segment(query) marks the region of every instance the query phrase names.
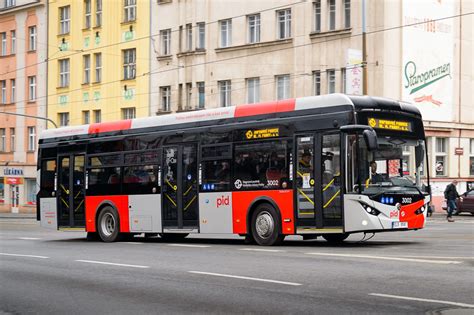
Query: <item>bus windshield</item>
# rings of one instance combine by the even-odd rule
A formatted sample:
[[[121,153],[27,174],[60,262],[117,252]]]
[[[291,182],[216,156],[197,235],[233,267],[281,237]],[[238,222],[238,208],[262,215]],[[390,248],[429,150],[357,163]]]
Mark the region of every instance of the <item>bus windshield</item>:
[[[350,159],[348,183],[353,187],[348,187],[349,192],[353,192],[360,193],[371,196],[383,193],[407,193],[422,194],[425,190],[425,183],[421,180],[424,175],[425,155],[425,144],[424,140],[418,139],[407,139],[388,136],[378,136],[378,150],[369,151],[362,136],[349,135],[348,150]]]

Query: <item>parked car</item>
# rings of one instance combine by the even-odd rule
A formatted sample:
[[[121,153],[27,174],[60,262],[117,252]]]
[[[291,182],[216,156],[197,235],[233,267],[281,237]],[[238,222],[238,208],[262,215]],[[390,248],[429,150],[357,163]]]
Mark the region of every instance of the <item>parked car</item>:
[[[471,190],[466,192],[461,195],[462,198],[456,200],[457,210],[452,214],[456,215],[463,212],[468,212],[474,215],[474,190]],[[447,211],[446,201],[444,201],[442,205],[442,208]]]

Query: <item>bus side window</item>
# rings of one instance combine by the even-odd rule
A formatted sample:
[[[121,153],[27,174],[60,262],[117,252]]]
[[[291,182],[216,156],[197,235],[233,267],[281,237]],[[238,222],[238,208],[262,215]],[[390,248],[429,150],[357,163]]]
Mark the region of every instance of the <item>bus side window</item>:
[[[39,192],[40,197],[51,197],[53,196],[54,188],[54,182],[56,170],[56,160],[43,160],[42,162],[41,171],[40,190],[40,194]]]
[[[231,163],[231,159],[232,149],[231,145],[210,145],[208,146],[203,146],[201,150],[202,172],[202,180],[201,191],[230,191]]]

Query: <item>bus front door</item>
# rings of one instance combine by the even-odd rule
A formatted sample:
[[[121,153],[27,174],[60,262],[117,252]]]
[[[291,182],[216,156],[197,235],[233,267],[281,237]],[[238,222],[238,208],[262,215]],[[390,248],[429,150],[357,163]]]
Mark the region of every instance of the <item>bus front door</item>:
[[[67,155],[62,155],[58,157],[58,183],[57,187],[58,203],[58,224],[59,228],[72,227],[81,228],[85,227],[85,211],[84,199],[85,195],[84,178],[84,169],[85,163],[84,154],[71,154]]]
[[[198,212],[197,169],[197,144],[185,144],[179,145],[164,147],[163,152],[162,194],[163,206],[163,224],[164,232],[178,230],[197,230],[198,226]]]
[[[338,232],[342,227],[340,195],[340,178],[339,173],[340,165],[339,142],[339,135],[323,135],[315,133],[296,136],[296,164],[294,178],[296,179],[295,184],[296,213],[297,223],[297,233],[306,234],[312,234]]]

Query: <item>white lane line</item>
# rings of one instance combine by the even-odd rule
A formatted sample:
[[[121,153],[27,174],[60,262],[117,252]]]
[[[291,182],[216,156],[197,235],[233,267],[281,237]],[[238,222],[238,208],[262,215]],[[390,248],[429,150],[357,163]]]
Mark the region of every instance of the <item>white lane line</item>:
[[[251,251],[268,252],[287,252],[283,250],[269,249],[261,249],[247,248],[243,248],[238,250],[245,251]]]
[[[21,237],[18,239],[25,240],[38,240],[41,238],[29,237]]]
[[[184,244],[168,244],[168,246],[177,247],[186,247],[203,248],[207,248],[212,246],[206,245],[200,245]]]
[[[118,263],[104,262],[100,261],[84,260],[76,260],[74,261],[80,262],[96,264],[110,265],[117,266],[125,267],[142,268],[150,268],[149,266],[137,265],[124,264]]]
[[[258,278],[231,275],[215,273],[196,271],[187,271],[190,273],[197,274],[214,276],[221,277],[234,278],[239,279],[256,281],[273,283],[294,286],[300,286],[303,284],[297,283],[289,282],[274,280]]]
[[[33,258],[48,259],[49,257],[44,256],[32,255],[18,254],[4,253],[0,253],[0,255],[6,256],[10,256],[23,257]]]
[[[474,257],[462,256],[449,256],[451,257],[443,256],[418,256],[404,255],[400,255],[400,257],[412,258],[416,258],[437,259],[464,259],[473,260],[474,258]]]
[[[400,296],[384,294],[375,293],[371,293],[368,295],[382,297],[398,299],[409,300],[435,303],[452,305],[462,307],[474,308],[474,305],[470,304],[454,302],[439,300],[426,299],[411,297]]]
[[[408,258],[404,258],[389,256],[381,256],[365,255],[347,254],[325,253],[309,252],[311,253],[304,253],[308,255],[329,256],[341,257],[358,258],[374,259],[385,260],[403,261],[410,262],[425,263],[440,264],[458,264],[462,263],[461,261],[447,260],[432,260],[422,259]]]
[[[142,245],[146,243],[140,242],[125,242],[127,243],[123,243],[125,244],[138,245]]]

